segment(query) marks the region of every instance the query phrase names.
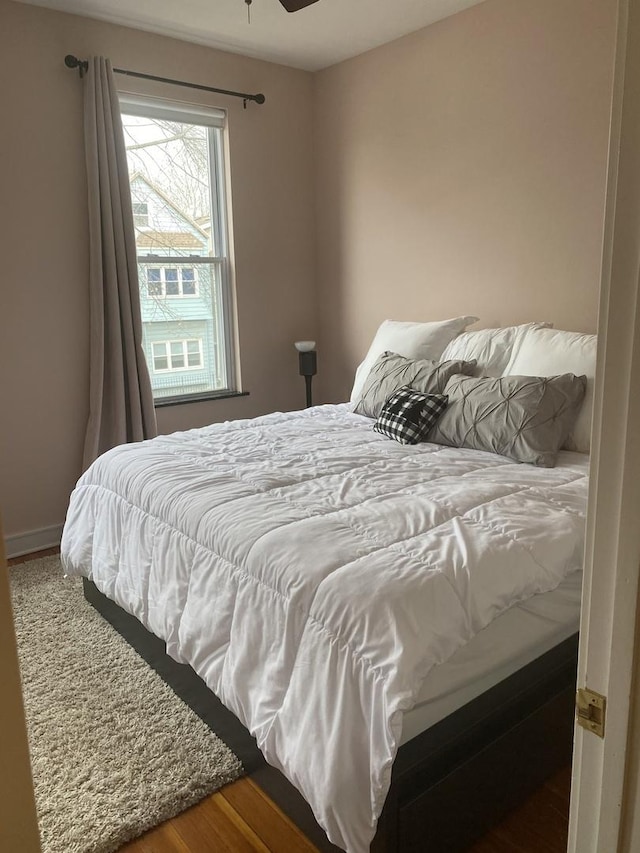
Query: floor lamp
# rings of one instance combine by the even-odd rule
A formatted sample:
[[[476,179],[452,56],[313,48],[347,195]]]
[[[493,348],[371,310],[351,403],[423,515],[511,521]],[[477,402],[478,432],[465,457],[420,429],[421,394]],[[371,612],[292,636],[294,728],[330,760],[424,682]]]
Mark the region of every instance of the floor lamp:
[[[299,355],[299,374],[305,377],[306,395],[306,407],[312,407],[312,390],[311,388],[312,378],[317,372],[317,354],[315,348],[315,341],[299,341],[294,343]]]

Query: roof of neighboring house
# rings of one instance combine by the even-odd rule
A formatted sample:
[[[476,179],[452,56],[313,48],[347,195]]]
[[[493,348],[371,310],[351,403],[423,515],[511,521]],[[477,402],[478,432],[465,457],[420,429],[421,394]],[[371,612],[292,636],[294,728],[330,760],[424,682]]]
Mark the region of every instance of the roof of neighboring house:
[[[130,175],[130,183],[131,185],[138,180],[143,182],[182,218],[195,229],[202,233],[206,240],[208,236],[201,226],[187,213],[178,207],[172,199],[158,186],[145,175],[141,172],[137,171]]]
[[[206,238],[200,239],[191,233],[186,231],[157,231],[137,230],[136,243],[138,248],[172,248],[181,249],[196,248],[201,249],[207,242]]]

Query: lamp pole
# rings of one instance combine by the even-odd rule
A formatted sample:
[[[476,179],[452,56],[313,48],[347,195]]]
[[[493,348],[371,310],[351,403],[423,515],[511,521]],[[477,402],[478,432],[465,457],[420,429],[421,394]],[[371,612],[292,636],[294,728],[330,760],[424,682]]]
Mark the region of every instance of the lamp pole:
[[[317,353],[315,349],[315,342],[307,341],[295,342],[299,357],[299,374],[305,378],[306,400],[306,407],[312,407],[312,378],[317,372]]]

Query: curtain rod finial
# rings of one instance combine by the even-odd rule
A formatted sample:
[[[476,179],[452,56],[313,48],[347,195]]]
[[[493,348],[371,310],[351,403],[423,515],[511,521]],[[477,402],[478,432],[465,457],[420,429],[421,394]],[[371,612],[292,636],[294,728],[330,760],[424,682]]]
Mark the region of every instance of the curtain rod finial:
[[[73,55],[69,54],[65,56],[64,62],[66,66],[71,69],[78,68],[80,73],[81,78],[88,70],[89,64],[87,60],[80,60]]]

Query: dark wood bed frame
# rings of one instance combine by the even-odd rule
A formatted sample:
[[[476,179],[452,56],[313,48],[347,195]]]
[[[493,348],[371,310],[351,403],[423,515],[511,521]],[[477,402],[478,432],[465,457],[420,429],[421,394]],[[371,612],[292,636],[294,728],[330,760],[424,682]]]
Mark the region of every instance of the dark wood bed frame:
[[[372,853],[454,853],[464,851],[554,773],[570,762],[572,752],[577,646],[576,634],[399,748],[394,766],[391,786],[371,849]],[[320,850],[335,853],[340,849],[329,843],[303,797],[279,772],[265,763],[253,738],[232,713],[226,709],[190,667],[178,664],[166,655],[164,643],[84,579],[85,597],[238,756],[249,774],[292,819]]]

